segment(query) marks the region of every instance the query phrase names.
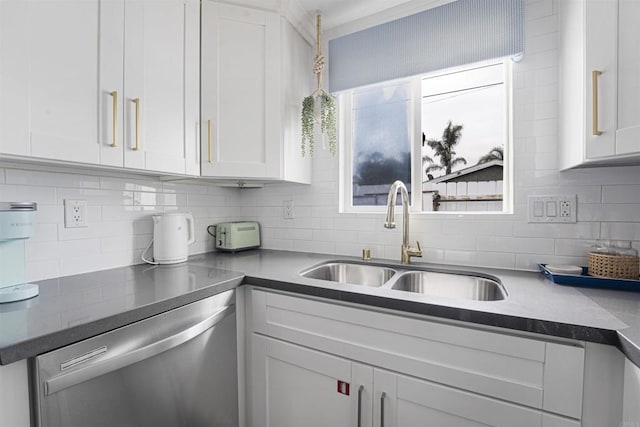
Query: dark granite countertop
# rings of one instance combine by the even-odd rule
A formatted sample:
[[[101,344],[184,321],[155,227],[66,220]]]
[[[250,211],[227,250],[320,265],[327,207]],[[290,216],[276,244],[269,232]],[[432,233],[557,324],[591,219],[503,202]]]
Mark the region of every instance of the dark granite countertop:
[[[454,267],[420,263],[414,263],[413,267],[476,271],[499,278],[509,294],[507,300],[490,302],[456,300],[364,286],[348,285],[300,277],[299,272],[313,265],[335,259],[359,261],[355,258],[294,252],[266,250],[254,250],[234,254],[215,252],[191,257],[187,263],[171,266],[155,266],[141,265],[40,281],[40,296],[27,301],[0,305],[0,364],[6,364],[55,349],[238,286],[243,283],[353,303],[566,338],[589,341],[617,346],[627,357],[640,367],[640,293],[573,288],[555,285],[538,273],[495,269]],[[372,263],[381,263],[400,268],[407,267],[391,261],[373,259]]]
[[[171,266],[138,265],[35,282],[40,285],[40,295],[29,300],[19,302],[0,304],[0,364],[4,365],[61,347],[149,317],[236,287],[242,283],[243,275],[239,273],[185,263]]]

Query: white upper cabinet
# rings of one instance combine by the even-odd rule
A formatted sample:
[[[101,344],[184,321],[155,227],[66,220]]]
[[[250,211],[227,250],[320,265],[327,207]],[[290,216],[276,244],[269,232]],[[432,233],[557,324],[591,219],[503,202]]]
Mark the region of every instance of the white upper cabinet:
[[[560,2],[560,168],[565,169],[578,166],[595,165],[633,164],[640,162],[640,84],[637,78],[640,68],[640,53],[636,46],[640,36],[640,4],[635,0],[564,0]]]
[[[303,97],[311,91],[310,78],[311,48],[284,19],[276,13],[203,0],[202,6],[201,97],[201,163],[203,176],[244,179],[285,180],[300,182],[310,182],[310,161],[300,155],[300,108]]]
[[[77,0],[63,1],[7,1],[0,2],[0,152],[41,158],[98,164],[101,158],[101,152],[108,151],[106,164],[112,164],[111,157],[122,157],[121,141],[112,133],[122,122],[121,108],[113,108],[114,94],[122,94],[122,73],[123,25],[121,19],[124,5],[122,1]]]
[[[197,0],[65,0],[8,0],[0,2],[0,153],[56,160],[184,174],[198,174],[198,101],[199,5]],[[134,100],[139,99],[139,115],[137,121]],[[138,147],[136,151],[136,120],[139,127]]]
[[[160,1],[138,0],[128,0],[125,4],[124,90],[123,109],[125,118],[123,123],[124,167],[131,168],[194,175],[199,175],[199,142],[198,135],[199,111],[198,107],[199,97],[199,2],[195,0],[166,0]]]

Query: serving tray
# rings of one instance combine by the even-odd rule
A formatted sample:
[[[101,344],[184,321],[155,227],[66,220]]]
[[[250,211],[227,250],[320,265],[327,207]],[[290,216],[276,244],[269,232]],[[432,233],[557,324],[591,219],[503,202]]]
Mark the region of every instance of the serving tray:
[[[640,280],[624,279],[604,278],[589,276],[587,267],[582,267],[582,274],[580,275],[559,274],[550,272],[546,267],[546,264],[538,264],[541,272],[551,281],[560,285],[565,285],[595,288],[611,289],[631,291],[640,291]]]

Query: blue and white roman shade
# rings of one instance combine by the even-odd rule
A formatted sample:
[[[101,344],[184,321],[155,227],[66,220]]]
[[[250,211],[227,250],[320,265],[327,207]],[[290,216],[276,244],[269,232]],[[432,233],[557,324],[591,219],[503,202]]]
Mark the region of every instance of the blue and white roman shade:
[[[370,84],[427,73],[433,71],[490,59],[520,55],[524,49],[524,0],[459,0],[412,15],[337,38],[329,41],[329,69],[330,91],[334,93]]]

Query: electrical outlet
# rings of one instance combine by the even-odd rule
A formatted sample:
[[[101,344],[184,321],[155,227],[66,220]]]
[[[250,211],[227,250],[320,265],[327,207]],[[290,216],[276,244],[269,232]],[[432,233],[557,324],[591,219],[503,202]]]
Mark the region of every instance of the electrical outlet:
[[[287,200],[283,201],[283,218],[286,219],[293,219],[294,217],[294,204],[293,200]]]
[[[88,227],[87,220],[87,202],[84,200],[70,200],[64,199],[64,212],[65,228],[73,228]]]
[[[528,223],[577,223],[576,209],[577,205],[577,195],[565,195],[561,196],[528,196]]]

